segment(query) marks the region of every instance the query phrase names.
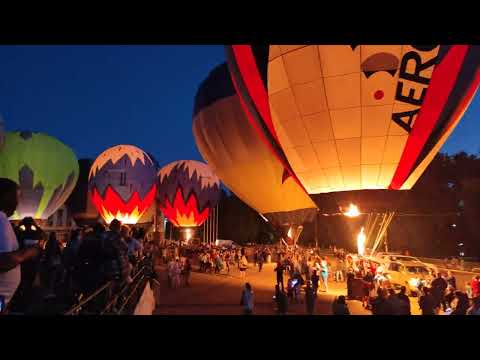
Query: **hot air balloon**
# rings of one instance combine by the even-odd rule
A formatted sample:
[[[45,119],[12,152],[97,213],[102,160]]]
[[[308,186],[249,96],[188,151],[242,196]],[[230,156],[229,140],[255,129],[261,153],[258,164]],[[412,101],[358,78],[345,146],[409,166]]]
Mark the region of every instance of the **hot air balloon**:
[[[213,171],[221,178],[222,182],[242,200],[266,218],[275,228],[283,230],[284,236],[295,242],[300,235],[304,222],[312,220],[318,209],[300,185],[291,177],[287,176],[281,163],[257,134],[253,126],[248,121],[240,100],[234,89],[226,63],[214,69],[207,78],[200,86],[196,94],[193,118],[193,133],[198,149]]]
[[[21,191],[20,201],[12,220],[17,220],[27,217],[44,220],[51,216],[67,199],[71,193],[78,179],[79,169],[77,159],[73,151],[59,140],[45,134],[26,131],[22,132],[7,132],[3,149],[0,153],[0,177],[6,177],[19,184]]]
[[[230,73],[248,119],[290,175],[298,181],[325,214],[330,214],[361,200],[361,210],[368,213],[383,213],[384,225],[395,211],[406,210],[408,192],[394,190],[407,190],[412,188],[458,123],[480,84],[480,46],[455,45],[234,45],[226,48]]]
[[[155,195],[157,190],[156,181],[157,168],[150,156],[139,148],[131,145],[117,145],[106,150],[99,156],[92,165],[89,175],[89,190],[93,203],[106,223],[110,223],[113,219],[117,219],[126,224],[136,224],[140,217],[145,213],[155,200]]]
[[[165,217],[174,225],[178,227],[196,227],[202,225],[207,219],[213,207],[215,207],[220,198],[220,184],[218,178],[207,165],[201,162],[192,160],[183,160],[173,162],[165,166],[159,171],[158,178],[159,182],[158,191],[158,198],[159,206]]]
[[[330,199],[351,200],[360,194],[365,197],[370,194],[373,208],[395,206],[396,192],[387,190],[406,190],[412,187],[456,126],[479,86],[480,46],[458,45],[283,45],[261,46],[236,45],[227,47],[229,67],[238,93],[241,97],[249,120],[292,176],[296,178],[321,208],[325,209]]]

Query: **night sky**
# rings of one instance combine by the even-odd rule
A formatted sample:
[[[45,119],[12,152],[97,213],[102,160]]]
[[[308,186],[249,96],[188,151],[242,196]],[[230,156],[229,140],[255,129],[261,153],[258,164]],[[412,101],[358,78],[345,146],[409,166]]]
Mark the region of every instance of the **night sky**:
[[[30,130],[44,132],[58,138],[74,149],[79,158],[94,158],[107,148],[119,144],[133,144],[154,155],[161,165],[180,159],[202,159],[196,148],[192,133],[192,111],[194,97],[198,86],[211,69],[225,60],[223,46],[182,46],[0,46],[0,112],[6,123],[7,130]],[[470,107],[442,150],[452,154],[462,150],[476,154],[480,154],[480,95],[477,94]]]

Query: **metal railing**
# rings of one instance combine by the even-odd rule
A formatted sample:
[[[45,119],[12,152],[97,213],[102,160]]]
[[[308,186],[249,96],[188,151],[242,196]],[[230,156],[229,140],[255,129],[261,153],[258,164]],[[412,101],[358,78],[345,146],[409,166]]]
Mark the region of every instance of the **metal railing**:
[[[132,313],[142,294],[148,281],[154,280],[153,259],[149,257],[144,257],[132,271],[132,278],[130,282],[119,284],[116,280],[109,281],[89,295],[84,299],[80,299],[79,303],[75,305],[64,314],[66,315],[80,315],[84,314],[86,309],[88,314],[101,315],[127,315]],[[98,301],[102,295],[106,297],[106,305],[97,310],[92,312],[91,308],[95,301]]]

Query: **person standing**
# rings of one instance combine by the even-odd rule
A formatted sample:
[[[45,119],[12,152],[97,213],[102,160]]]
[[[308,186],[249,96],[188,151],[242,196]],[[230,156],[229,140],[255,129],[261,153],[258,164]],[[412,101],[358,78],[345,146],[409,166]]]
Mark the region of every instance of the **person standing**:
[[[424,294],[420,297],[419,302],[419,306],[422,312],[422,315],[436,315],[435,310],[436,306],[436,302],[435,298],[431,295],[430,289],[425,287],[423,290]]]
[[[447,276],[446,280],[448,285],[452,286],[455,290],[457,289],[456,284],[456,279],[455,277],[449,269],[447,272]]]
[[[174,288],[179,288],[180,286],[181,275],[182,269],[182,265],[181,265],[179,257],[177,255],[173,268],[173,280]]]
[[[190,287],[190,280],[192,268],[190,261],[191,260],[187,257],[185,261],[184,268],[184,282],[186,287]]]
[[[321,268],[321,274],[322,280],[325,290],[325,292],[328,292],[328,266],[327,259],[324,257],[323,257],[320,264]]]
[[[249,315],[253,314],[254,306],[254,298],[253,289],[252,289],[250,284],[247,282],[243,291],[242,292],[241,301],[240,303],[242,307],[243,305],[244,313],[245,315]]]
[[[245,253],[244,249],[242,249],[240,261],[239,267],[240,271],[240,277],[243,279],[245,279],[248,266],[248,261],[245,255]]]
[[[225,258],[225,263],[228,275],[230,272],[230,266],[231,258],[230,251],[226,251]]]
[[[215,257],[215,274],[219,274],[221,271],[222,266],[222,262],[220,254],[216,254]]]
[[[317,270],[313,270],[313,273],[311,277],[312,285],[312,289],[314,293],[315,296],[317,296],[318,292],[319,281],[320,279],[317,273]]]
[[[47,284],[48,296],[54,296],[55,294],[56,285],[60,276],[61,268],[61,249],[56,237],[56,232],[51,232],[49,236],[49,240],[46,244],[45,251],[45,259],[47,274],[47,278],[46,280]]]
[[[477,275],[473,277],[470,285],[471,286],[472,298],[475,298],[480,296],[480,275]]]
[[[406,294],[406,287],[402,286],[400,290],[400,292],[397,296],[399,301],[400,301],[400,305],[399,309],[400,311],[399,315],[411,315],[411,308],[410,301],[407,295]]]
[[[258,260],[257,258],[259,270],[260,273],[262,270],[263,264],[265,260],[264,257],[264,252],[262,251],[261,250],[258,254]]]
[[[133,237],[137,235],[134,228],[131,231],[127,225],[121,225],[121,235],[123,240],[127,245],[127,255],[130,262],[135,267],[137,260],[140,256],[143,247],[139,240]]]
[[[169,262],[167,266],[167,273],[168,287],[173,289],[174,285],[175,265],[175,262],[173,258],[169,261]]]
[[[241,256],[240,251],[238,248],[237,251],[235,253],[235,258],[234,256],[235,264],[236,262],[238,268],[240,269],[240,262]]]
[[[284,291],[284,283],[283,276],[284,268],[280,261],[279,260],[276,267],[274,270],[276,273],[276,283],[277,285],[281,285],[281,290]]]
[[[110,230],[102,234],[102,247],[105,251],[105,254],[107,258],[107,280],[116,280],[118,286],[120,286],[123,281],[131,281],[130,275],[131,267],[128,258],[128,246],[121,236],[121,222],[117,219],[113,219],[109,226]]]
[[[337,265],[336,278],[338,282],[343,282],[345,281],[344,276],[344,260],[340,258],[339,257],[336,261]]]
[[[306,310],[308,315],[314,315],[316,298],[313,289],[308,281],[306,287],[305,292],[305,296]]]
[[[5,178],[0,178],[0,293],[4,298],[5,303],[7,310],[11,306],[10,302],[20,283],[21,277],[20,265],[25,262],[36,258],[40,255],[41,251],[39,244],[29,246],[19,249],[17,237],[8,219],[15,211],[18,205],[19,197],[19,192],[18,185],[14,182]]]
[[[373,279],[374,279],[373,275],[369,270],[365,276],[364,276],[362,285],[363,295],[363,307],[369,309],[370,307],[370,299],[371,291],[374,286]]]
[[[348,269],[346,279],[347,277],[347,298],[349,299],[353,299],[353,284],[355,280],[355,273],[352,267],[350,266]]]
[[[447,281],[443,278],[442,273],[439,272],[437,275],[437,278],[432,281],[431,286],[431,294],[433,297],[435,301],[435,308],[442,306],[444,311],[446,310],[446,306],[444,296],[448,285]]]

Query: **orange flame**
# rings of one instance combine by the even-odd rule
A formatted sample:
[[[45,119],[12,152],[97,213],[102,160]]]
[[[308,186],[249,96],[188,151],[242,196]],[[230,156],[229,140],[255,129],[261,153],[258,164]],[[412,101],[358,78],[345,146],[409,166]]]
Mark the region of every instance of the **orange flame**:
[[[181,189],[178,188],[175,195],[173,206],[168,199],[165,199],[166,207],[160,206],[160,208],[165,216],[176,226],[182,227],[199,226],[205,222],[209,215],[209,208],[205,208],[202,212],[199,212],[197,200],[193,193],[191,193],[185,204]]]
[[[136,224],[141,217],[148,209],[154,201],[157,188],[155,184],[147,194],[143,200],[141,200],[137,191],[131,197],[127,203],[113,190],[111,186],[108,186],[103,199],[102,197],[101,197],[96,188],[93,188],[92,195],[92,201],[105,222],[109,224],[112,220],[117,219],[124,224]]]

